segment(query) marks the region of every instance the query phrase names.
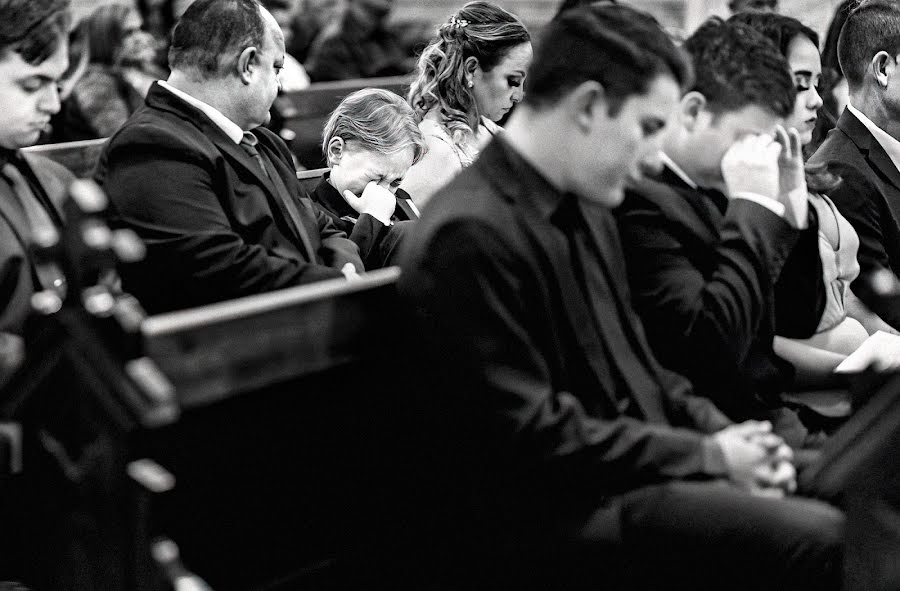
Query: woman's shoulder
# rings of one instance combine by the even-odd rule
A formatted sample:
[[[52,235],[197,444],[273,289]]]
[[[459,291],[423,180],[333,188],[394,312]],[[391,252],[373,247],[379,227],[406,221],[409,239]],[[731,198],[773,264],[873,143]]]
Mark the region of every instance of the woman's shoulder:
[[[440,121],[435,117],[426,115],[419,124],[419,128],[423,135],[435,137],[441,140],[452,144],[452,137],[448,128]]]

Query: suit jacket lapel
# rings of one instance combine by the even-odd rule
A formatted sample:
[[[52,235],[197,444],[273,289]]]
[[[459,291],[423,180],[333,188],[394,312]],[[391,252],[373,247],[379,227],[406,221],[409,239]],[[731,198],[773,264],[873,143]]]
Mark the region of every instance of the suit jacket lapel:
[[[845,109],[838,121],[837,126],[857,147],[873,168],[889,181],[895,190],[900,191],[900,172],[882,146],[866,127],[849,109]],[[888,207],[891,211],[895,221],[900,221],[900,199],[886,199]]]
[[[68,188],[66,180],[50,173],[38,163],[34,162],[33,156],[26,153],[22,153],[23,158],[32,172],[35,176],[48,199],[49,203],[45,203],[53,208],[55,213],[59,220],[64,220],[63,207],[64,202],[68,195]]]
[[[571,259],[564,256],[569,247],[564,236],[554,228],[547,227],[551,222],[546,213],[538,210],[534,202],[523,197],[532,195],[539,188],[528,186],[511,167],[502,151],[511,149],[498,145],[502,140],[495,139],[480,155],[476,165],[482,168],[483,174],[499,193],[517,204],[525,219],[529,238],[539,245],[537,251],[546,256],[546,261],[541,261],[548,286],[557,285],[562,302],[563,312],[584,356],[584,360],[591,369],[601,388],[611,408],[616,408],[617,402],[613,394],[617,387],[607,362],[608,358],[613,352],[608,351],[608,345],[599,333],[592,311],[582,296],[583,292],[573,272]]]
[[[218,126],[206,114],[154,83],[146,100],[148,106],[173,113],[191,122],[200,129],[203,133],[235,168],[253,176],[257,186],[262,188],[272,211],[280,214],[276,221],[281,228],[286,228],[298,245],[307,250],[311,247],[308,236],[303,241],[303,236],[292,220],[273,182],[253,159]]]
[[[30,248],[29,242],[30,238],[29,224],[24,210],[19,204],[18,197],[7,183],[4,181],[0,183],[0,216],[7,222],[16,238],[23,252],[28,253]]]
[[[613,296],[616,309],[609,312],[616,313],[635,355],[642,360],[648,372],[652,375],[655,367],[655,361],[649,351],[647,343],[643,341],[636,323],[639,322],[631,308],[630,294],[628,290],[628,280],[624,260],[624,253],[622,249],[617,227],[611,212],[599,206],[589,205],[582,205],[585,221],[590,235],[600,254],[600,262],[604,269],[609,289]],[[645,417],[651,420],[664,421],[666,415],[657,392],[647,392],[632,389],[633,394]]]
[[[836,126],[845,133],[864,154],[867,159],[900,191],[900,172],[882,146],[866,127],[849,109],[845,109]]]
[[[691,228],[701,235],[706,242],[717,240],[720,234],[722,222],[722,215],[710,198],[704,195],[697,189],[690,186],[666,166],[656,180],[668,186],[682,199],[689,205],[689,211],[669,198],[659,204],[672,219],[680,219],[686,226]]]

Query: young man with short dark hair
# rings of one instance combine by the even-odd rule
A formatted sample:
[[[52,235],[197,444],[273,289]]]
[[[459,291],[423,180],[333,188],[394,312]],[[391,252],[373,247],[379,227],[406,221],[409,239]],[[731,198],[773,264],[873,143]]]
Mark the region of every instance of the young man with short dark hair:
[[[781,498],[795,488],[790,453],[767,423],[732,424],[707,400],[693,396],[686,380],[659,367],[646,343],[640,323],[630,305],[622,253],[611,209],[621,202],[627,178],[639,176],[641,168],[658,166],[662,134],[691,78],[688,62],[651,17],[628,7],[596,4],[566,13],[548,24],[529,72],[530,90],[500,135],[482,151],[480,158],[434,197],[408,242],[399,288],[406,308],[413,312],[414,351],[423,370],[416,419],[423,423],[421,443],[435,482],[416,472],[416,495],[423,504],[421,519],[432,518],[426,550],[446,558],[434,573],[460,572],[459,588],[627,588],[756,589],[774,586],[795,589],[834,589],[839,586],[841,513],[832,507],[809,499]],[[776,152],[761,144],[734,151],[734,169],[752,168],[768,185],[779,184]]]
[[[0,0],[0,332],[20,333],[31,308],[31,297],[35,291],[54,287],[49,278],[39,277],[30,253],[30,245],[35,233],[56,233],[63,223],[61,205],[73,176],[69,171],[45,158],[24,154],[21,149],[35,144],[52,117],[60,108],[57,84],[68,66],[67,30],[70,20],[67,0]]]
[[[853,226],[859,236],[858,260],[861,272],[851,286],[853,294],[895,329],[900,331],[900,307],[880,297],[874,279],[879,271],[886,270],[900,277],[900,145],[900,71],[897,66],[897,57],[900,53],[900,7],[897,3],[883,0],[867,0],[851,12],[841,31],[838,44],[838,58],[850,92],[849,103],[832,131],[810,160],[811,164],[828,166],[843,182],[828,194],[842,214]]]
[[[784,408],[780,395],[793,387],[795,371],[773,351],[774,334],[803,338],[814,334],[825,303],[816,221],[809,213],[798,135],[781,147],[781,162],[796,169],[795,186],[765,188],[751,170],[729,167],[728,150],[740,142],[772,141],[783,118],[793,112],[796,90],[786,59],[767,38],[742,24],[712,19],[700,27],[686,42],[697,78],[691,89],[681,97],[674,126],[663,143],[663,170],[633,185],[616,214],[624,248],[634,307],[640,314],[655,355],[664,366],[689,378],[698,393],[711,398],[732,420],[775,420],[783,432],[792,434],[792,445],[802,445],[806,432],[794,413]]]

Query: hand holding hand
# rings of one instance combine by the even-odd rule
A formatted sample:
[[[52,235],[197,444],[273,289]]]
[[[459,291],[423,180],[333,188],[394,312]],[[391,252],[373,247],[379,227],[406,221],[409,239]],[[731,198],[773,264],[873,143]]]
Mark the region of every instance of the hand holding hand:
[[[739,193],[752,193],[773,199],[778,199],[780,177],[778,160],[782,147],[768,135],[754,135],[741,138],[729,148],[723,157],[721,165],[722,173],[727,189],[727,195],[732,196]]]
[[[353,263],[348,262],[342,266],[341,271],[344,275],[347,280],[356,280],[361,279]]]
[[[366,186],[361,196],[358,197],[348,190],[343,191],[343,196],[346,202],[356,211],[360,214],[368,214],[374,217],[384,224],[388,225],[396,207],[396,198],[392,192],[371,180]]]
[[[808,222],[808,202],[805,170],[800,136],[796,129],[792,128],[787,132],[780,124],[776,129],[776,142],[781,145],[781,150],[778,163],[779,167],[779,200],[785,207],[785,218],[793,227],[802,229],[806,227]]]
[[[771,424],[767,422],[749,421],[722,429],[712,437],[722,450],[729,472],[730,479],[741,488],[755,494],[766,496],[782,496],[795,490],[796,486],[796,474],[792,461],[792,452],[780,437],[771,432]]]

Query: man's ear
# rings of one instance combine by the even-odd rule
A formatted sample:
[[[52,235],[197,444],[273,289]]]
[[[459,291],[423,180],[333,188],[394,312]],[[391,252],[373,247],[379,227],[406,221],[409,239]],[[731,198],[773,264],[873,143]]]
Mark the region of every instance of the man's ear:
[[[600,115],[609,117],[608,111],[609,107],[604,87],[601,83],[593,80],[588,80],[577,86],[568,96],[567,100],[569,111],[573,117],[576,128],[585,133],[589,133],[594,126],[596,118]]]
[[[870,65],[872,70],[873,75],[877,83],[884,89],[888,86],[889,79],[895,71],[896,60],[885,51],[879,51],[873,58]]]
[[[345,144],[343,139],[339,137],[332,137],[330,141],[328,142],[326,152],[326,159],[329,167],[339,164],[344,152]]]
[[[705,97],[702,93],[695,91],[690,91],[683,96],[679,102],[678,117],[682,127],[688,131],[694,131],[697,127],[700,116],[706,108],[707,102]]]
[[[259,53],[258,49],[253,46],[244,49],[239,56],[237,63],[238,73],[241,80],[245,85],[249,84],[252,80],[253,72],[257,65]]]

